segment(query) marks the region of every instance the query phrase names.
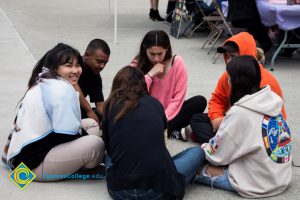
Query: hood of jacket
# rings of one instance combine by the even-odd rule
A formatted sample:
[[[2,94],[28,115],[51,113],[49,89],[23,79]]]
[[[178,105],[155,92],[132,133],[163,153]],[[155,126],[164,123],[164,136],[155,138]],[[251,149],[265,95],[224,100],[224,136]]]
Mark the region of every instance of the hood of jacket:
[[[239,106],[268,116],[274,117],[280,114],[282,108],[283,102],[282,98],[275,93],[271,91],[271,90],[270,86],[266,86],[259,91],[253,94],[244,96],[244,97],[234,104],[234,106]]]
[[[239,51],[240,55],[250,55],[256,58],[257,54],[256,43],[254,37],[250,34],[246,32],[242,32],[238,34],[231,37],[224,42],[224,46],[227,42],[232,42],[236,43],[239,48]],[[227,62],[227,61],[225,57],[224,57],[226,64]]]

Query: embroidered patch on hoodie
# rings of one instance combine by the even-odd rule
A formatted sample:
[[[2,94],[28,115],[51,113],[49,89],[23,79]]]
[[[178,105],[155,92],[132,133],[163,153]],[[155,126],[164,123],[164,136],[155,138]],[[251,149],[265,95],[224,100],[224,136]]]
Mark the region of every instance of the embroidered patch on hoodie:
[[[220,143],[221,143],[221,137],[218,135],[215,136],[217,137],[212,138],[209,143],[209,149],[206,149],[206,151],[210,156],[214,155],[217,151]]]
[[[289,128],[287,124],[281,114],[279,116],[273,117],[265,116],[262,123],[262,137],[266,151],[268,155],[274,162],[279,163],[285,163],[289,161],[291,152],[292,144],[291,136]]]

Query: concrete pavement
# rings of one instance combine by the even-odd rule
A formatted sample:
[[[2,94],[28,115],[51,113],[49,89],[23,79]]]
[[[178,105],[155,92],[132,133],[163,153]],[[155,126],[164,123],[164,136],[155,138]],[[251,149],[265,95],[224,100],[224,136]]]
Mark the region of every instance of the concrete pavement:
[[[130,63],[131,59],[136,55],[142,38],[147,31],[154,29],[162,29],[169,33],[169,25],[159,22],[150,21],[148,17],[149,9],[148,1],[133,0],[129,1],[119,1],[118,44],[113,44],[113,18],[108,9],[108,1],[102,1],[90,0],[86,1],[70,0],[0,0],[0,95],[0,149],[4,146],[8,132],[14,117],[17,103],[24,94],[31,71],[36,61],[47,51],[60,41],[76,47],[82,54],[88,42],[94,38],[102,38],[108,42],[112,52],[110,60],[105,70],[101,72],[104,85],[104,96],[108,95],[113,77],[120,68]],[[70,199],[110,199],[106,189],[106,181],[89,181],[79,180],[73,181],[64,181],[53,183],[31,183],[24,191],[20,191],[7,177],[9,171],[1,164],[0,177],[0,199]],[[188,92],[188,97],[200,94],[209,99],[219,77],[225,68],[221,58],[213,65],[206,53],[207,49],[202,50],[201,47],[206,38],[208,33],[195,33],[191,39],[183,38],[177,40],[170,35],[173,51],[184,58],[189,73]],[[298,102],[300,95],[298,87],[300,83],[300,55],[292,59],[276,59],[275,69],[273,73],[279,81],[284,92],[286,109],[288,117],[288,123],[292,132],[294,140],[293,156],[296,164],[300,165],[300,138],[299,134],[300,128],[300,121],[299,114],[300,106]],[[238,195],[217,189],[212,190],[209,186],[192,185],[187,188],[185,199],[242,199]],[[281,195],[267,199],[290,199],[295,200],[300,198],[300,169],[293,167],[293,180],[288,190]],[[170,141],[170,152],[173,154],[195,144]],[[160,0],[160,7],[161,16],[166,7],[167,0]]]

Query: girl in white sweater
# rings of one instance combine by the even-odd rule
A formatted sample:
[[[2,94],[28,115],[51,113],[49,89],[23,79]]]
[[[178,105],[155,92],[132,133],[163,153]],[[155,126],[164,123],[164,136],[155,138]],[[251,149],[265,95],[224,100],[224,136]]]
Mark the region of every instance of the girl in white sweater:
[[[226,70],[229,76],[229,81],[231,88],[230,102],[231,106],[214,138],[202,145],[206,155],[206,158],[210,164],[204,167],[200,175],[196,178],[196,182],[206,184],[230,191],[235,191],[242,196],[250,198],[265,197],[276,195],[282,193],[288,186],[291,181],[292,176],[291,159],[291,150],[292,144],[290,131],[281,113],[283,101],[278,95],[271,91],[269,86],[260,87],[261,76],[259,66],[255,58],[251,56],[240,56],[232,59],[228,64]]]
[[[83,168],[94,168],[100,164],[104,155],[104,143],[100,137],[93,135],[88,135],[91,124],[87,121],[82,126],[81,121],[79,101],[79,97],[73,86],[76,84],[81,74],[83,63],[82,58],[77,50],[65,44],[59,43],[45,54],[38,62],[34,68],[28,83],[28,89],[21,101],[8,142],[4,150],[3,160],[11,170],[17,168],[23,162],[36,176],[35,181],[55,181],[67,178],[72,174]],[[26,182],[28,177],[17,177]],[[86,125],[86,132],[81,128]]]

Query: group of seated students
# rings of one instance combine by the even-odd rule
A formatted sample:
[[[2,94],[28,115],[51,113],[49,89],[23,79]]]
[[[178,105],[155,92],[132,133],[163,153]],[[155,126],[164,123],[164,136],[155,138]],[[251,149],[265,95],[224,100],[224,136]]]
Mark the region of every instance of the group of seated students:
[[[186,186],[191,183],[203,184],[234,192],[244,197],[256,198],[277,195],[286,190],[292,178],[291,157],[291,133],[287,125],[281,89],[277,81],[270,72],[257,62],[257,53],[255,40],[249,33],[243,32],[226,40],[223,46],[218,48],[218,52],[223,53],[226,65],[226,70],[219,79],[208,105],[208,113],[204,113],[207,103],[205,97],[198,95],[186,100],[187,81],[188,75],[183,58],[173,53],[168,34],[160,30],[154,30],[147,33],[142,40],[138,54],[129,65],[120,69],[113,80],[110,94],[105,101],[102,92],[102,81],[100,72],[109,60],[110,50],[106,42],[100,39],[95,39],[90,42],[83,56],[71,46],[60,43],[46,53],[35,65],[28,83],[28,88],[22,99],[4,150],[3,160],[12,171],[22,162],[36,175],[35,181],[57,181],[63,179],[59,176],[49,179],[47,175],[72,174],[84,169],[99,169],[101,163],[105,163],[108,192],[113,199],[183,199]],[[195,145],[172,157],[166,146],[167,140],[177,132],[178,139],[183,139],[181,129],[189,125],[192,129]],[[93,110],[84,96],[88,96],[97,108]]]

